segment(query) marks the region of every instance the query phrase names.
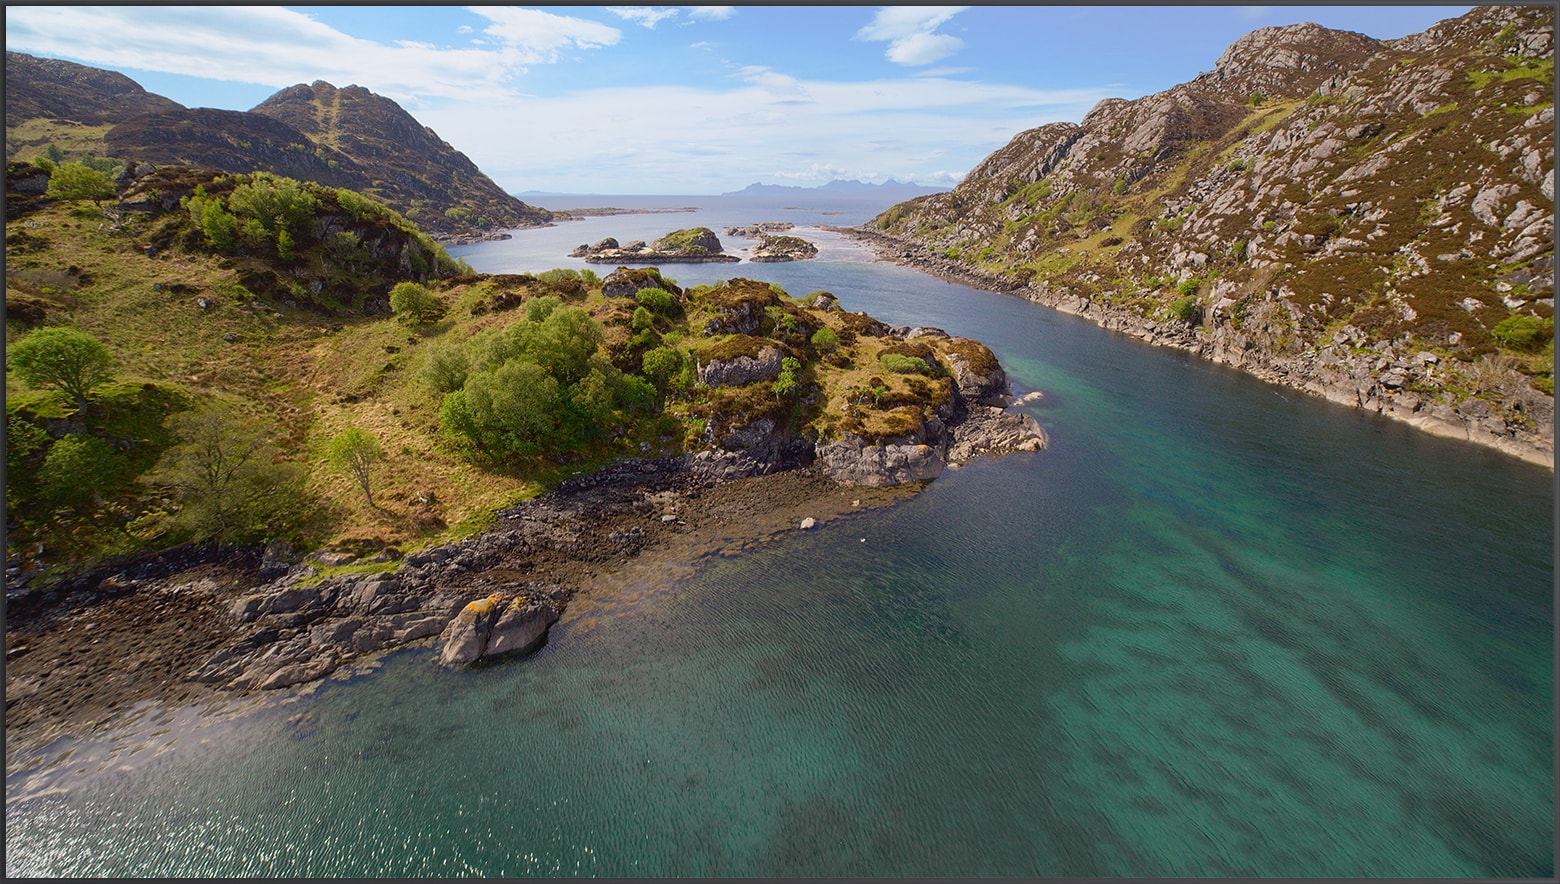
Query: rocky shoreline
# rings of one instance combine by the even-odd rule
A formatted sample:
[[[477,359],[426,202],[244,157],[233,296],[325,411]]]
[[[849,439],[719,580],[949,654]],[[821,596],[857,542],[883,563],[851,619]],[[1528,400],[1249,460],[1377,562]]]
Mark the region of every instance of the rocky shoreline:
[[[988,273],[935,253],[915,241],[861,227],[822,226],[826,229],[869,244],[878,258],[912,268],[949,281],[985,290],[1017,295],[1036,303],[1088,319],[1107,329],[1131,335],[1155,345],[1173,347],[1242,370],[1267,381],[1401,421],[1432,434],[1470,441],[1554,470],[1552,402],[1534,393],[1532,407],[1538,432],[1521,432],[1445,403],[1423,400],[1402,389],[1391,371],[1379,373],[1374,365],[1337,364],[1320,371],[1316,360],[1303,356],[1290,359],[1278,358],[1237,337],[1212,334],[1182,322],[1159,322],[1101,302],[1054,292],[1041,283],[1021,283],[1004,276]]]
[[[743,549],[786,531],[801,530],[912,495],[947,466],[1006,451],[1040,449],[1044,436],[1030,417],[971,402],[967,418],[944,434],[940,451],[925,444],[848,446],[832,455],[795,452],[766,461],[733,450],[621,461],[595,473],[565,481],[557,490],[498,513],[497,525],[476,537],[418,552],[386,571],[320,576],[314,565],[279,549],[187,547],[97,570],[43,591],[8,594],[6,691],[8,770],[13,760],[62,736],[88,734],[149,703],[173,705],[238,698],[257,691],[298,686],[367,664],[385,651],[431,641],[444,664],[460,665],[522,653],[540,642],[577,592],[589,591],[625,568],[664,558],[686,562]],[[841,463],[864,482],[841,481]]]

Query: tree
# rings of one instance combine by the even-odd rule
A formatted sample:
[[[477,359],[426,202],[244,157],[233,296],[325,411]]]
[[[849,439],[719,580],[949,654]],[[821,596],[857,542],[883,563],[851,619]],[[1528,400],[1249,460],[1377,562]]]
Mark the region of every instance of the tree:
[[[176,531],[194,538],[241,542],[265,538],[307,508],[302,505],[304,470],[283,460],[269,427],[221,406],[211,405],[174,415],[167,423],[178,442],[167,450],[145,481],[169,490],[181,505],[171,520]]]
[[[114,185],[105,174],[81,163],[70,162],[57,165],[50,176],[46,194],[49,198],[71,200],[90,199],[95,203],[115,195]]]
[[[389,297],[390,307],[397,316],[417,324],[435,321],[444,315],[444,306],[426,287],[416,282],[407,281],[399,283],[392,288]]]
[[[85,405],[91,389],[111,376],[114,359],[105,345],[80,331],[65,327],[46,327],[35,331],[8,348],[7,359],[10,368],[16,370],[25,382],[34,387],[55,386],[70,396],[78,407]]]
[[[360,486],[370,507],[374,506],[371,491],[370,475],[372,466],[383,458],[383,451],[377,440],[369,434],[355,427],[349,427],[332,439],[327,451],[327,460],[338,469],[349,474]]]

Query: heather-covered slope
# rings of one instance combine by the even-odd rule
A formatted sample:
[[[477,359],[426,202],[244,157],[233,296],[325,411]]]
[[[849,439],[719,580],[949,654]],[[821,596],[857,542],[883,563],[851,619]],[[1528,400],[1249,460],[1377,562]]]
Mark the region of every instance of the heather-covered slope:
[[[1308,24],[1257,30],[1231,45],[1211,71],[1153,96],[1102,101],[1077,125],[1058,122],[1021,133],[975,168],[955,190],[898,204],[864,227],[927,266],[988,275],[1040,301],[1159,342],[1177,345],[1297,387],[1552,464],[1553,380],[1553,10],[1542,7],[1490,7],[1439,24],[1423,34],[1388,42]]]

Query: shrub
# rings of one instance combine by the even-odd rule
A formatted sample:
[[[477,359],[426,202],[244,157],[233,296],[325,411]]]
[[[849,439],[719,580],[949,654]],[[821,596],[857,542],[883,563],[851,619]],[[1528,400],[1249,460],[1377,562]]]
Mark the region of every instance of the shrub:
[[[681,313],[681,305],[676,296],[664,289],[651,287],[639,290],[635,296],[637,303],[653,313],[665,317],[674,318]]]
[[[1184,295],[1172,301],[1166,306],[1170,317],[1178,321],[1194,325],[1201,318],[1202,309],[1195,295]]]
[[[46,327],[33,332],[8,348],[7,359],[9,367],[17,371],[24,381],[33,386],[54,386],[69,395],[78,406],[85,404],[91,389],[111,376],[113,359],[108,348],[95,339],[77,330],[64,327]]]
[[[58,504],[70,505],[83,512],[91,505],[100,504],[102,493],[112,488],[124,473],[123,458],[104,440],[84,434],[69,434],[54,443],[49,449],[37,476],[45,498]]]
[[[420,324],[435,321],[443,316],[445,311],[444,305],[424,286],[418,282],[405,281],[393,286],[389,296],[390,306],[395,315],[414,324]]]
[[[636,331],[642,331],[651,327],[653,323],[653,316],[645,306],[641,305],[636,307],[631,316],[631,328]]]
[[[556,309],[562,305],[562,300],[558,296],[548,295],[535,298],[526,303],[526,319],[531,322],[538,323],[545,321]]]
[[[810,342],[813,347],[818,353],[826,355],[835,351],[839,345],[839,341],[835,332],[827,327],[820,327],[812,336]]]
[[[1512,314],[1491,329],[1491,333],[1502,345],[1516,349],[1535,349],[1553,337],[1553,320],[1542,318],[1528,314]]]
[[[438,393],[449,393],[464,387],[469,367],[469,359],[464,346],[458,343],[437,341],[428,348],[426,360],[421,372],[422,379]]]
[[[1196,294],[1200,285],[1199,279],[1193,278],[1189,278],[1177,284],[1175,290],[1179,295],[1186,296],[1192,296]]]
[[[643,374],[654,382],[657,388],[666,389],[672,385],[682,372],[685,360],[681,351],[667,347],[658,347],[645,352],[641,361]]]
[[[882,353],[879,357],[879,362],[884,369],[894,373],[903,374],[930,374],[932,370],[925,360],[920,358],[896,353]]]

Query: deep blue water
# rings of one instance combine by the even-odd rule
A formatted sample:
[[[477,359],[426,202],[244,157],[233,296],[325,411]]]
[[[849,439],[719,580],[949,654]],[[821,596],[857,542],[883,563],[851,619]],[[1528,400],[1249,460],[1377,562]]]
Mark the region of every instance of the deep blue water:
[[[786,536],[754,552],[666,572],[621,592],[581,595],[536,654],[502,665],[458,672],[439,669],[426,649],[392,654],[380,670],[233,721],[171,716],[71,746],[67,761],[7,781],[7,875],[524,875],[1548,877],[1554,875],[1554,478],[1547,469],[1280,388],[1031,304],[873,262],[862,246],[804,229],[823,249],[814,262],[663,267],[684,286],[739,275],[777,282],[796,296],[820,288],[892,324],[934,325],[990,344],[1019,388],[1046,394],[1034,408],[1052,447],[950,471],[909,502]],[[580,242],[654,237],[673,229],[775,220],[852,225],[873,214],[858,206],[833,216],[707,197],[664,197],[661,206],[708,204],[700,213],[592,218],[455,251],[484,272],[587,266],[563,255]]]

